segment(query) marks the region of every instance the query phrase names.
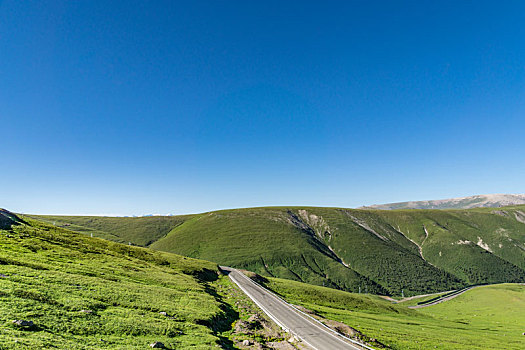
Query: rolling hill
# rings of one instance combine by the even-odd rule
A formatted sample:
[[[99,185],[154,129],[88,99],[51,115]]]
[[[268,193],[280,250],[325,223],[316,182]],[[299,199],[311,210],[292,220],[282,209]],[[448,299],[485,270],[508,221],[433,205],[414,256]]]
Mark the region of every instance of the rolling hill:
[[[147,246],[155,249],[207,260],[248,270],[267,276],[279,277],[354,292],[367,292],[390,295],[410,295],[443,291],[474,284],[514,282],[525,282],[525,206],[497,208],[481,208],[462,210],[395,210],[391,211],[333,208],[299,207],[275,207],[226,210],[173,218],[171,222],[160,230],[148,228],[159,217],[140,218],[97,218],[94,222],[85,217],[39,217],[46,220],[69,225],[72,230],[82,226],[81,233],[95,228],[104,234],[131,241],[126,229],[113,229],[121,224],[136,226],[133,231],[144,242],[154,242]]]
[[[132,244],[145,247],[164,236],[177,226],[186,220],[192,217],[192,215],[184,215],[180,216],[159,216],[137,217],[113,217],[91,216],[32,216],[36,219],[43,220],[56,226],[66,228],[70,230],[114,241],[121,243]]]

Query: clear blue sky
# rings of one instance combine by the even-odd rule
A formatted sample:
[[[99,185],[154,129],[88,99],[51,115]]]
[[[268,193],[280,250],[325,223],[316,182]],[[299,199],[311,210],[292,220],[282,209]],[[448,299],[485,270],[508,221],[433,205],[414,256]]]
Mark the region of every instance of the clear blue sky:
[[[309,205],[349,207],[395,201],[443,198],[485,193],[525,193],[525,2],[521,1],[342,1],[338,2],[316,1],[125,1],[0,1],[0,111],[2,156],[0,206],[15,211],[32,213],[138,215],[152,213],[191,213],[223,208],[275,205]]]

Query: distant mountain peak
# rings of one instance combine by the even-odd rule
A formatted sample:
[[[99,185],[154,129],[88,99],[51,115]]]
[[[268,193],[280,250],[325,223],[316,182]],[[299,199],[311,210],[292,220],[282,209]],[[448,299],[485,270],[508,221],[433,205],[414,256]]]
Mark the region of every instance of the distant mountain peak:
[[[487,194],[485,195],[479,195],[447,199],[436,200],[414,201],[380,204],[362,207],[368,209],[394,210],[395,209],[466,209],[480,207],[499,207],[525,204],[525,194]]]

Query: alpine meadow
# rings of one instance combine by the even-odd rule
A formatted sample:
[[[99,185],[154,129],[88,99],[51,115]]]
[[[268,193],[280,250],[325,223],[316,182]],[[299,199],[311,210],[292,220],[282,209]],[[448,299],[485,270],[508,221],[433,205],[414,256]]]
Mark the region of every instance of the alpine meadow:
[[[187,350],[525,350],[525,1],[290,0],[286,1],[53,0],[35,1],[0,0],[0,114],[2,162],[0,177],[0,350]]]
[[[470,285],[525,281],[525,206],[500,208],[480,208],[465,210],[400,210],[392,211],[307,207],[259,208],[219,211],[185,216],[129,218],[39,216],[41,220],[66,226],[70,229],[139,245],[147,241],[150,248],[216,262],[220,264],[241,268],[267,276],[289,279],[354,292],[362,291],[393,296],[424,294],[455,289]],[[134,225],[135,229],[126,231],[116,228],[119,222],[124,228]],[[133,239],[140,229],[142,233],[140,240]]]
[[[408,349],[483,349],[490,344],[491,348],[521,349],[524,299],[525,206],[460,210],[378,210],[300,207],[254,208],[165,217],[154,216],[134,218],[18,215],[2,210],[2,290],[4,334],[0,341],[5,348],[51,348],[56,346],[55,333],[62,334],[62,343],[69,348],[139,348],[158,342],[169,348],[243,347],[240,339],[248,340],[247,344],[272,348],[276,344],[290,344],[274,324],[258,332],[240,327],[250,316],[265,317],[249,300],[242,300],[217,264],[227,265],[251,272],[246,275],[345,336],[377,348]],[[463,287],[485,285],[466,290],[452,300],[428,306],[433,301]],[[31,319],[31,325],[17,325],[11,319]],[[498,341],[506,336],[504,346]],[[239,307],[240,302],[252,305]],[[477,342],[481,336],[486,343]]]

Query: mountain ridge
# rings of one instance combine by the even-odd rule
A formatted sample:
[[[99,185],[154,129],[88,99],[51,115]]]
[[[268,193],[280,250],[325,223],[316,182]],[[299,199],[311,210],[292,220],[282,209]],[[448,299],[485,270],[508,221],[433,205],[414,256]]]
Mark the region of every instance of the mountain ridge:
[[[493,208],[525,204],[525,194],[486,194],[484,195],[478,195],[445,199],[433,200],[412,201],[398,202],[382,204],[376,204],[368,206],[363,206],[358,209],[374,209],[385,210],[408,209],[467,209],[487,207]]]

